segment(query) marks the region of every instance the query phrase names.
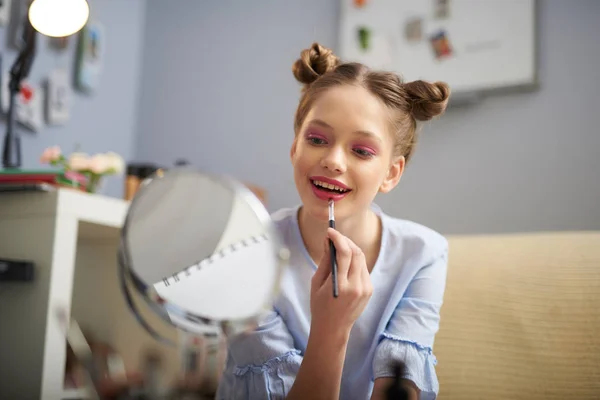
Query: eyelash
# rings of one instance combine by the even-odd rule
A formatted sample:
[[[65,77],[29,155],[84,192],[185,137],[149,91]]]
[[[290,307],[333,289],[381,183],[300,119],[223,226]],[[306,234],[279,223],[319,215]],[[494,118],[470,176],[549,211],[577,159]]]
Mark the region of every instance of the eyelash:
[[[307,140],[310,144],[317,146],[321,145],[326,144],[326,140],[322,138],[310,135],[308,135]],[[366,158],[371,158],[375,156],[375,154],[370,151],[363,149],[359,148],[357,149],[353,149],[353,150],[359,157]]]
[[[321,145],[326,143],[324,139],[322,138],[317,137],[313,136],[309,136],[307,139],[308,142],[314,145]],[[316,141],[321,141],[321,143],[316,143]]]
[[[375,154],[370,151],[363,149],[354,149],[354,151],[362,157],[370,158],[375,156]]]

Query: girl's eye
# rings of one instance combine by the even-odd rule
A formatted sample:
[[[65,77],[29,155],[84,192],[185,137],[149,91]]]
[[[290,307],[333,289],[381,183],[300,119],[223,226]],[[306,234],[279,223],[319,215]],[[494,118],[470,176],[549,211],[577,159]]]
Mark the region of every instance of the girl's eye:
[[[316,135],[312,134],[307,136],[307,140],[310,144],[319,145],[325,144],[327,143],[325,139],[325,138],[320,135]]]
[[[369,158],[374,156],[375,155],[373,152],[363,148],[355,148],[354,151],[356,153],[360,156],[362,157]]]

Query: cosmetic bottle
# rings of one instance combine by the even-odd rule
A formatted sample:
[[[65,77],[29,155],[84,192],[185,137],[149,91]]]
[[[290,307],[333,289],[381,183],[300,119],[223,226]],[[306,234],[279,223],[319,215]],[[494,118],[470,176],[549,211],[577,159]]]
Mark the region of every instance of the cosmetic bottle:
[[[124,199],[127,201],[131,201],[139,188],[141,183],[146,179],[154,174],[159,168],[159,167],[153,164],[141,163],[132,163],[127,165],[127,175],[125,181],[125,186]]]

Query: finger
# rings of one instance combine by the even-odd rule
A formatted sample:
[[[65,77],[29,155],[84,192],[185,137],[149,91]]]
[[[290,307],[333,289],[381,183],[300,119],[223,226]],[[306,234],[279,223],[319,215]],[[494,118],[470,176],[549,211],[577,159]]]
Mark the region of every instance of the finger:
[[[312,283],[315,289],[321,287],[327,278],[331,273],[330,255],[329,246],[329,239],[325,238],[323,242],[324,247],[323,251],[323,255],[319,263],[316,271],[312,279]]]
[[[364,294],[371,296],[373,292],[373,287],[370,274],[367,266],[366,263],[365,263],[363,268],[360,268],[361,272],[358,278],[361,282],[360,285],[362,289]]]
[[[328,228],[327,233],[328,237],[332,240],[335,247],[336,253],[336,258],[338,270],[338,277],[342,280],[346,280],[348,276],[348,273],[352,256],[352,251],[349,244],[349,239],[343,235],[338,231],[332,228]]]
[[[318,289],[321,291],[325,291],[331,293],[333,282],[333,278],[331,273],[329,273],[323,282],[320,288]]]
[[[348,243],[352,251],[352,260],[350,266],[348,277],[351,286],[359,293],[370,296],[372,296],[373,288],[365,256],[363,251],[352,240],[348,238]]]
[[[348,275],[350,279],[362,280],[366,271],[368,275],[368,270],[366,264],[366,260],[363,251],[350,239],[348,239],[348,243],[350,248],[352,252],[352,259],[349,270]]]

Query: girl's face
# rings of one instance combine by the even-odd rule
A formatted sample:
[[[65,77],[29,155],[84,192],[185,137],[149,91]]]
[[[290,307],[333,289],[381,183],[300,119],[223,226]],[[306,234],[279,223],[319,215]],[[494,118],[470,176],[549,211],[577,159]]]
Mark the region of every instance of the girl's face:
[[[291,154],[295,182],[304,207],[308,213],[319,219],[328,220],[328,198],[334,198],[336,221],[366,211],[378,192],[388,193],[398,182],[404,169],[404,157],[393,158],[394,140],[388,129],[390,118],[389,111],[383,103],[364,88],[348,85],[329,89],[320,95],[307,115],[292,145]]]

